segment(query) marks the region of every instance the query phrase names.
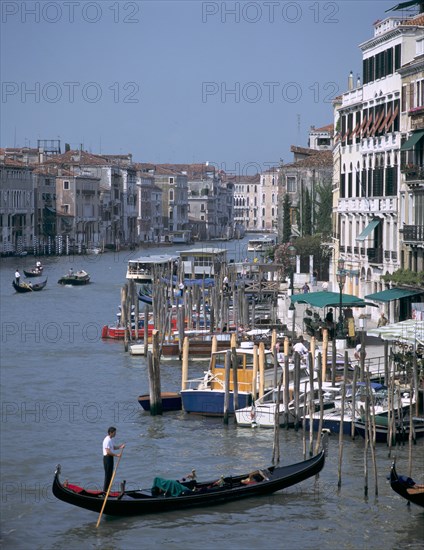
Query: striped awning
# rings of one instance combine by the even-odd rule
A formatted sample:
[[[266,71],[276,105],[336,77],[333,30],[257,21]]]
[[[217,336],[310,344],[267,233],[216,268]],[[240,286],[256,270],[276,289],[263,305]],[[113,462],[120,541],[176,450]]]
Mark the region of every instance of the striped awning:
[[[399,106],[397,105],[388,123],[387,122],[386,131],[392,125],[395,119],[398,114],[399,110]]]
[[[364,133],[369,131],[369,129],[373,119],[373,114],[371,113],[368,118],[368,120],[364,130]]]
[[[376,119],[371,131],[371,134],[374,136],[384,116],[384,109]]]
[[[379,127],[378,131],[382,131],[386,126],[388,122],[391,117],[391,107],[390,107],[385,118],[384,119],[382,123]]]

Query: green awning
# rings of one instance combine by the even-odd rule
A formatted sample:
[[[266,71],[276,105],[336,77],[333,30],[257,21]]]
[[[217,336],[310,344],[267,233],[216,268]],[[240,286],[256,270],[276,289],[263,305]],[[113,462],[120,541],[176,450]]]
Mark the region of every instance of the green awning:
[[[380,222],[382,220],[378,219],[373,219],[365,228],[356,239],[358,241],[364,241],[377,226]]]
[[[321,308],[330,307],[338,307],[340,304],[340,293],[336,292],[321,291],[315,292],[303,294],[296,294],[291,296],[291,303],[302,303],[307,304],[313,307]],[[375,306],[375,304],[365,302],[364,300],[353,295],[346,294],[342,294],[342,307],[364,307],[368,305]]]
[[[424,130],[420,130],[413,133],[401,147],[401,151],[410,150],[424,137]]]
[[[421,291],[417,290],[410,290],[398,288],[393,288],[367,295],[364,297],[367,299],[383,302],[388,302],[408,297],[419,295],[424,293],[424,290]]]
[[[397,11],[402,10],[415,5],[420,5],[420,0],[409,0],[405,2],[402,2],[398,4],[392,8],[385,10],[386,13],[390,11]]]

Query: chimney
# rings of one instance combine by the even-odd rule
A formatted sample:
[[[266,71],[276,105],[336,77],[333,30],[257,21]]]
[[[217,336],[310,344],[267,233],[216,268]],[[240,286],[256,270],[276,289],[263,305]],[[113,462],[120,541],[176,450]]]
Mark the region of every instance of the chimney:
[[[351,70],[348,79],[348,89],[349,91],[353,90],[353,73]]]
[[[356,84],[358,89],[361,85],[361,80],[359,75],[357,75],[357,82]]]

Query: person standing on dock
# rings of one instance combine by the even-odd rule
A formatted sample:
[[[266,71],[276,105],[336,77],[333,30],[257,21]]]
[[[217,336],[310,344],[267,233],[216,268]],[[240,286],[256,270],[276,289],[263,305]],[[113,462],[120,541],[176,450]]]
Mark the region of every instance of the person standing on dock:
[[[227,275],[225,275],[223,281],[223,289],[226,293],[227,292],[229,291],[229,280]]]
[[[377,324],[378,329],[379,328],[384,326],[388,324],[389,321],[388,321],[387,317],[386,317],[384,312],[382,312]]]
[[[108,428],[108,435],[104,438],[103,443],[103,462],[105,474],[103,491],[106,493],[108,491],[110,483],[112,478],[114,465],[114,456],[119,457],[121,453],[114,453],[115,450],[122,449],[125,447],[125,443],[118,446],[113,444],[113,439],[116,435],[116,428],[112,426]]]

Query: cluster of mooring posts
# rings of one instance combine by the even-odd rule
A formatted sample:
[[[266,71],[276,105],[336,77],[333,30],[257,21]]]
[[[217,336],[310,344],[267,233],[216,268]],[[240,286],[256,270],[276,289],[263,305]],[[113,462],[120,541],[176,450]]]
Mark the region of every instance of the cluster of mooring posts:
[[[124,343],[126,352],[132,339],[144,342],[144,354],[147,358],[150,393],[150,415],[162,415],[160,361],[163,343],[177,338],[179,347],[179,358],[182,362],[182,390],[187,388],[191,339],[185,335],[186,330],[205,329],[211,337],[211,353],[217,350],[217,334],[231,331],[231,339],[225,355],[225,397],[223,423],[228,425],[230,417],[229,408],[230,392],[233,391],[234,409],[238,408],[237,349],[244,329],[255,327],[256,311],[265,304],[271,325],[277,323],[277,299],[282,290],[283,266],[275,264],[223,264],[216,272],[213,286],[201,284],[179,288],[169,273],[153,272],[152,306],[144,305],[141,317],[136,284],[132,279],[121,289],[121,324],[126,328]],[[368,457],[371,457],[376,496],[378,492],[375,448],[376,442],[376,423],[375,406],[371,385],[371,375],[366,358],[366,346],[363,332],[359,361],[351,367],[348,352],[344,353],[343,374],[338,373],[336,339],[329,342],[328,331],[323,328],[322,352],[316,353],[315,337],[310,338],[310,349],[306,360],[309,367],[309,388],[318,388],[319,400],[319,423],[315,442],[312,415],[317,409],[313,391],[308,392],[309,396],[303,410],[299,398],[302,392],[300,381],[301,356],[296,352],[291,355],[294,368],[294,385],[290,396],[289,391],[289,379],[290,351],[294,335],[288,331],[286,336],[278,335],[274,328],[271,335],[270,347],[273,354],[274,368],[274,387],[278,388],[274,428],[273,462],[279,462],[279,428],[303,430],[303,456],[316,454],[320,448],[324,422],[323,381],[341,389],[340,412],[342,423],[347,416],[346,387],[350,384],[352,398],[349,404],[351,411],[357,410],[355,398],[358,381],[366,387],[366,400],[362,405],[365,424],[364,451],[364,492],[368,494]],[[409,391],[410,406],[408,438],[396,439],[396,424],[401,414],[396,396],[400,393],[398,374],[386,340],[384,346],[384,373],[381,380],[388,387],[387,430],[387,442],[389,457],[395,445],[409,443],[409,474],[412,472],[412,448],[416,441],[413,419],[419,412],[418,393],[418,373],[416,357],[410,378],[406,380],[402,391]],[[253,381],[260,380],[251,385],[253,402],[264,395],[263,375],[265,346],[262,342],[254,346]],[[341,487],[344,434],[341,428],[339,434],[338,486]],[[282,344],[283,352],[282,376],[278,376],[279,362],[277,358]],[[350,436],[353,440],[356,435],[353,413]],[[279,419],[281,396],[284,410],[283,423]],[[131,318],[135,318],[134,337],[131,328]],[[183,282],[183,273],[178,273],[178,281]],[[138,318],[143,318],[143,326],[139,328]],[[309,414],[311,420],[306,430],[306,420]],[[289,411],[290,398],[295,409]]]

